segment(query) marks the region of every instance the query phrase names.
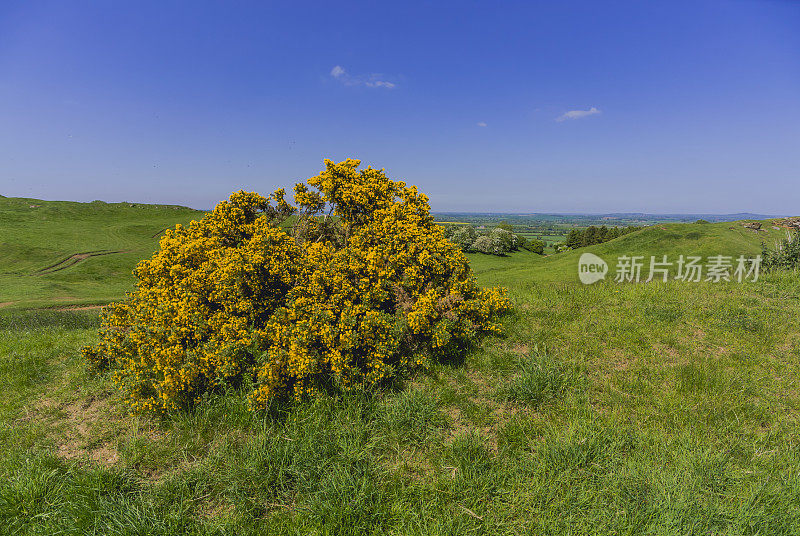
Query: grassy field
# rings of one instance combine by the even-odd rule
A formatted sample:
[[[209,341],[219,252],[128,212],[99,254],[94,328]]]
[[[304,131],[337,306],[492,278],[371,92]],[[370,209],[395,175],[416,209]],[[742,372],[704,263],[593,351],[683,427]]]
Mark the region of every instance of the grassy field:
[[[0,197],[0,227],[3,231],[0,237],[0,306],[17,308],[59,303],[66,305],[104,303],[122,296],[131,289],[134,282],[131,271],[138,260],[150,256],[157,249],[159,237],[166,228],[172,228],[177,223],[185,224],[202,216],[202,212],[180,206],[121,203],[108,204],[103,202],[83,203]]]
[[[764,222],[761,232],[743,227],[742,222],[724,222],[711,224],[662,224],[648,227],[606,243],[544,257],[526,252],[516,253],[499,262],[487,255],[477,254],[469,255],[474,272],[482,274],[482,283],[494,285],[498,284],[506,286],[520,279],[538,282],[578,282],[578,260],[582,253],[591,252],[601,257],[608,263],[610,272],[607,278],[613,279],[618,256],[644,256],[643,280],[649,267],[650,256],[655,256],[659,261],[665,254],[669,263],[677,261],[679,255],[690,256],[699,256],[704,259],[717,255],[754,257],[760,253],[762,243],[772,247],[778,239],[786,236],[786,229],[776,229],[768,222]],[[670,268],[670,275],[675,275],[677,267]]]
[[[48,276],[28,275],[63,257],[91,249],[123,249],[114,236],[125,237],[141,258],[154,248],[159,224],[134,216],[150,209],[166,226],[194,214],[185,209],[106,206],[117,218],[74,217],[78,234],[70,237],[64,220],[47,228],[64,232],[63,241],[42,242],[52,253],[20,250],[2,259],[4,301],[16,302],[0,310],[0,530],[9,534],[562,534],[800,534],[800,278],[794,273],[771,274],[754,283],[680,283],[618,284],[608,281],[585,287],[577,282],[577,251],[547,257],[521,252],[505,257],[474,255],[470,260],[482,284],[508,286],[516,311],[505,319],[507,335],[489,339],[459,362],[439,363],[391,389],[278,407],[266,415],[248,411],[245,394],[236,391],[207,397],[194,411],[160,417],[126,415],[107,377],[87,372],[78,348],[96,340],[96,311],[39,309],[56,290],[78,303],[116,298],[131,281],[122,268],[122,256],[91,257]],[[619,255],[753,255],[784,231],[754,232],[736,223],[658,225],[588,249],[612,262]],[[20,224],[5,210],[3,223],[33,244],[53,220],[37,220],[20,206]],[[146,232],[125,234],[133,225],[147,225]]]

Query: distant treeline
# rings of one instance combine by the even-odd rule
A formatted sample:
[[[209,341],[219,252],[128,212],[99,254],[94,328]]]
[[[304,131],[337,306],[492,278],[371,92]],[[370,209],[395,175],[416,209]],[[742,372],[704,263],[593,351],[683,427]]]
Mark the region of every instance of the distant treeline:
[[[563,245],[571,249],[598,244],[608,241],[643,228],[636,226],[622,227],[590,226],[584,230],[572,229],[569,233]]]
[[[514,234],[510,225],[506,223],[502,223],[488,230],[478,229],[471,225],[444,225],[445,236],[452,242],[459,246],[464,252],[476,252],[495,255],[504,255],[512,251],[523,249],[539,254],[543,254],[545,245],[541,240],[527,239],[523,235]]]

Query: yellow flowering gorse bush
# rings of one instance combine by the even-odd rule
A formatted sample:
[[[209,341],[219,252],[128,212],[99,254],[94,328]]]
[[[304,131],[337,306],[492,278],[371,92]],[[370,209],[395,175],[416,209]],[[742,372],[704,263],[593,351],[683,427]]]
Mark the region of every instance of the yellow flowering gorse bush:
[[[237,192],[202,219],[167,232],[160,242],[160,251],[137,266],[138,289],[125,300],[103,309],[100,343],[83,349],[86,357],[95,367],[112,369],[116,383],[125,390],[135,409],[161,410],[192,405],[207,390],[253,378],[251,403],[260,408],[276,397],[303,397],[331,387],[345,389],[358,385],[375,385],[401,371],[424,365],[432,358],[461,350],[481,332],[500,332],[496,317],[511,307],[503,289],[480,289],[461,250],[445,238],[431,216],[427,196],[373,168],[359,169],[360,161],[350,159],[337,164],[326,159],[323,173],[295,186],[295,207],[286,203],[282,189],[266,198],[254,193]]]

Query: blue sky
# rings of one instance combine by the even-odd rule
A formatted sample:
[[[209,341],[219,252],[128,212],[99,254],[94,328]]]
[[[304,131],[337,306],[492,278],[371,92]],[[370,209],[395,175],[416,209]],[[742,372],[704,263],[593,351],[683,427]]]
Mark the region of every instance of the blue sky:
[[[238,188],[266,192],[318,173],[324,159],[359,158],[429,193],[434,210],[529,212],[723,212],[800,213],[800,2],[763,0],[588,2],[366,2],[362,3],[238,2],[0,2],[0,194],[52,199],[164,202],[209,208]]]

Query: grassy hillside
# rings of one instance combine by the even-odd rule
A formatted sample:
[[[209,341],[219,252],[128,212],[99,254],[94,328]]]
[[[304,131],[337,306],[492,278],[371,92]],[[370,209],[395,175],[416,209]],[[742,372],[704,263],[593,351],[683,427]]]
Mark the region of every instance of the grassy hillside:
[[[98,201],[90,203],[51,201],[21,198],[0,198],[0,305],[7,307],[22,307],[36,305],[103,303],[119,298],[132,288],[133,280],[131,272],[136,263],[157,250],[159,237],[164,229],[202,217],[202,212],[180,206],[121,203],[110,204]]]
[[[763,220],[761,232],[747,228],[742,225],[753,220],[707,224],[663,224],[655,225],[605,243],[545,257],[525,252],[514,253],[503,262],[499,263],[490,256],[479,254],[468,255],[473,269],[488,284],[509,280],[523,280],[529,282],[578,282],[578,259],[583,252],[591,252],[601,257],[608,263],[610,272],[606,279],[613,279],[616,260],[621,255],[644,256],[645,268],[649,268],[649,257],[668,255],[668,261],[676,261],[679,255],[708,257],[715,255],[744,256],[751,257],[760,254],[762,241],[771,246],[787,232],[783,229],[774,229],[771,221]]]
[[[202,212],[180,206],[93,202],[89,203],[43,201],[34,199],[0,197],[0,253],[0,307],[61,306],[103,303],[119,298],[132,288],[134,280],[130,272],[138,261],[152,254],[164,229],[202,217]],[[577,281],[577,259],[583,251],[590,251],[605,258],[612,268],[618,255],[688,255],[738,254],[754,255],[759,252],[761,240],[770,243],[784,234],[764,221],[764,231],[758,232],[744,228],[740,222],[708,224],[670,224],[656,225],[607,243],[545,258],[525,252],[515,253],[498,264],[490,257],[478,254],[470,256],[473,267],[489,283],[509,278],[540,282]]]
[[[555,534],[800,534],[800,278],[793,272],[766,275],[755,283],[668,283],[582,285],[576,280],[578,251],[545,258],[522,251],[507,257],[471,256],[480,282],[507,286],[516,311],[505,319],[506,336],[490,338],[460,360],[438,364],[391,388],[280,406],[265,414],[248,411],[246,390],[208,395],[194,412],[130,417],[120,403],[110,377],[88,373],[78,350],[97,339],[97,312],[0,309],[0,520],[9,534]],[[783,231],[756,232],[730,224],[656,226],[589,249],[612,262],[620,254],[751,255]],[[113,255],[88,259],[59,272],[84,274],[80,278],[58,282],[79,293],[93,282],[84,269]],[[60,255],[82,250],[82,237],[64,237],[75,242]],[[141,252],[151,252],[156,239],[141,239]],[[48,265],[44,255],[27,270]]]

